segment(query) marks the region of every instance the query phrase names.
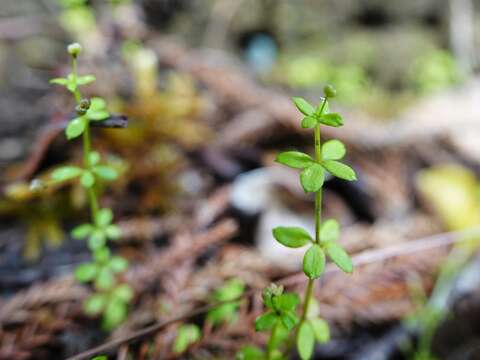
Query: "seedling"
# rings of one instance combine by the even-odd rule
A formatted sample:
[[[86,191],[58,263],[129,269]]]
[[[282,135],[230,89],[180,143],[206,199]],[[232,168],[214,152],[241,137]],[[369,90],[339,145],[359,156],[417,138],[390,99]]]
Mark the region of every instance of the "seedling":
[[[176,338],[173,345],[173,353],[180,354],[184,352],[193,344],[198,341],[201,337],[201,330],[197,325],[193,324],[184,324],[179,327]]]
[[[93,256],[92,262],[80,265],[75,271],[75,276],[81,283],[92,283],[96,292],[87,299],[84,304],[84,309],[87,314],[96,315],[103,313],[103,324],[106,329],[110,329],[116,326],[124,320],[127,314],[127,307],[133,296],[133,291],[129,285],[119,281],[119,277],[128,267],[127,260],[119,256],[112,256],[106,241],[119,239],[121,233],[117,225],[113,224],[113,214],[111,208],[100,208],[98,198],[98,187],[101,183],[117,179],[119,175],[116,169],[108,164],[103,162],[100,154],[92,150],[90,128],[92,122],[99,122],[108,119],[110,115],[106,108],[106,103],[102,98],[96,97],[89,99],[83,98],[79,87],[95,82],[95,77],[91,75],[80,76],[77,72],[77,59],[82,50],[81,44],[75,43],[68,46],[68,51],[72,60],[72,72],[65,78],[52,78],[51,83],[64,86],[72,93],[76,103],[75,111],[77,115],[67,123],[65,133],[68,140],[72,140],[82,137],[83,143],[83,162],[81,166],[73,165],[63,166],[55,170],[52,174],[52,181],[57,182],[78,181],[84,188],[88,196],[90,208],[91,222],[79,225],[72,230],[72,237],[76,239],[86,239]]]
[[[245,288],[244,282],[239,279],[234,278],[225,283],[222,287],[218,288],[213,294],[212,301],[216,303],[220,302],[224,302],[224,303],[214,307],[207,313],[207,320],[213,325],[219,325],[223,323],[230,323],[236,321],[239,305],[239,301],[234,301],[243,295]]]
[[[263,298],[267,312],[256,319],[256,331],[272,331],[266,353],[257,359],[283,359],[281,346],[285,339],[295,335],[297,350],[302,360],[312,358],[315,342],[323,343],[328,341],[330,336],[327,322],[319,317],[316,311],[310,311],[313,300],[314,280],[322,276],[328,256],[342,271],[352,274],[353,266],[350,257],[337,241],[340,228],[338,222],[332,218],[322,222],[321,216],[322,202],[322,190],[326,171],[336,177],[349,181],[357,180],[353,169],[340,161],[346,154],[345,146],[338,140],[330,140],[321,145],[321,125],[339,127],[343,125],[343,119],[339,114],[328,112],[328,101],[336,96],[336,90],[331,86],[325,86],[324,96],[316,108],[302,98],[293,98],[295,105],[304,116],[300,127],[314,130],[314,141],[315,153],[313,157],[299,151],[289,151],[280,153],[275,161],[300,171],[300,182],[305,192],[315,194],[315,233],[313,237],[304,229],[297,227],[277,227],[273,229],[273,236],[282,245],[292,248],[308,247],[303,258],[303,271],[308,279],[300,316],[297,316],[296,307],[300,302],[297,294],[283,293],[283,288],[274,285],[264,290]],[[239,358],[250,359],[245,353],[240,353]],[[254,351],[249,347],[249,354]]]

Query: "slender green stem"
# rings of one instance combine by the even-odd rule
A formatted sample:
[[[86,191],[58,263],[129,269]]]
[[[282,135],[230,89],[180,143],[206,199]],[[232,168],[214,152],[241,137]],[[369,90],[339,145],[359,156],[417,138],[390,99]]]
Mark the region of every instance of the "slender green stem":
[[[90,170],[91,166],[89,157],[91,151],[90,128],[90,124],[87,118],[86,126],[83,135],[83,143],[84,167]],[[98,204],[97,195],[95,190],[93,186],[87,189],[88,193],[91,211],[92,221],[94,223],[97,216],[98,208]]]
[[[75,57],[72,60],[72,73],[74,81],[75,84],[77,83],[77,61]],[[78,89],[78,85],[75,85],[75,86],[75,90],[73,92],[77,104],[79,104],[81,100],[81,94],[79,90]]]
[[[88,118],[86,118],[86,124],[85,129],[83,133],[83,161],[85,169],[90,170],[91,166],[90,161],[91,146],[90,127],[90,123]],[[90,205],[92,221],[94,223],[97,215],[98,209],[98,204],[97,195],[94,187],[87,188],[87,191]],[[75,84],[78,76],[77,71],[77,61],[75,57],[72,60],[72,74],[75,82]],[[82,97],[80,91],[78,90],[78,86],[76,86],[74,92],[73,91],[77,105],[79,105],[81,101]]]
[[[320,233],[321,217],[322,187],[315,193],[315,242],[320,244]],[[321,151],[320,127],[318,123],[315,128],[315,152],[316,162],[320,162],[322,158]],[[323,110],[323,105],[322,108]]]
[[[273,352],[275,349],[275,339],[277,331],[278,325],[277,323],[273,328],[272,331],[269,342],[267,346],[267,360],[271,360],[273,357]]]
[[[315,194],[315,243],[320,243],[321,209],[322,211],[322,187]],[[314,284],[314,280],[309,278],[305,292],[304,303],[301,318],[302,323],[306,318],[311,300],[313,296]],[[316,124],[314,131],[315,158],[318,163],[322,160],[321,147],[321,139],[320,124]],[[320,117],[322,115],[325,108],[327,101],[325,97],[320,108],[319,113]]]
[[[314,280],[312,279],[308,279],[307,288],[306,288],[304,304],[303,305],[302,313],[301,317],[300,322],[303,322],[306,318],[308,313],[309,305],[310,305],[313,294],[314,286]]]

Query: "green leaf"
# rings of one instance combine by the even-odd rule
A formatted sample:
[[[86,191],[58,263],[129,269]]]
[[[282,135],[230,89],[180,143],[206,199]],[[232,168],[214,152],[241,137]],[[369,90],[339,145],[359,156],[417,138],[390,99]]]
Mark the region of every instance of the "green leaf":
[[[317,125],[318,121],[316,117],[314,116],[307,116],[302,119],[301,126],[303,128],[313,128]]]
[[[123,300],[123,301],[127,303],[131,301],[133,299],[134,293],[132,288],[127,284],[121,284],[115,288],[112,294],[113,296]]]
[[[311,359],[314,350],[315,340],[313,329],[308,321],[301,322],[297,336],[297,350],[302,360],[307,360]]]
[[[274,237],[278,242],[287,247],[293,248],[297,248],[301,247],[305,245],[312,240],[311,236],[303,229],[299,227],[275,227],[272,232]]]
[[[273,283],[268,286],[268,287],[264,288],[263,293],[262,291],[262,296],[265,306],[269,308],[273,308],[272,299],[274,296],[278,296],[282,295],[284,288],[282,285],[278,286]]]
[[[83,306],[85,313],[92,316],[97,315],[102,312],[106,305],[108,300],[108,298],[106,294],[101,294],[97,293],[90,296],[86,299]]]
[[[118,173],[113,167],[106,165],[98,165],[93,168],[93,172],[97,175],[103,180],[111,181],[117,179],[118,175]]]
[[[78,176],[84,171],[80,168],[75,166],[64,166],[54,170],[52,173],[52,179],[56,181],[64,181],[69,180]]]
[[[87,85],[94,82],[96,80],[95,76],[91,75],[87,75],[83,76],[78,76],[77,79],[77,84],[80,85]]]
[[[93,231],[88,240],[88,245],[91,250],[95,250],[100,248],[104,246],[106,241],[106,238],[104,233],[101,229],[97,229]]]
[[[83,282],[88,282],[94,279],[97,274],[99,269],[97,265],[93,263],[86,263],[78,266],[75,270],[75,278],[80,282],[85,283]]]
[[[113,256],[115,257],[112,257],[109,263],[109,266],[112,271],[116,273],[119,273],[125,271],[128,267],[128,261],[122,257],[118,256]]]
[[[255,323],[255,327],[256,331],[264,331],[272,329],[275,324],[276,324],[278,320],[278,316],[275,312],[271,311],[270,311],[256,318]]]
[[[350,257],[341,246],[334,242],[330,242],[325,244],[325,248],[328,255],[333,262],[342,270],[347,273],[353,273],[353,265]]]
[[[86,127],[86,121],[85,117],[82,116],[74,119],[69,122],[67,126],[65,131],[66,133],[67,139],[70,140],[79,136],[83,133]]]
[[[331,140],[326,142],[325,142],[322,147],[322,156],[324,160],[337,160],[341,159],[345,156],[346,152],[346,149],[344,145],[341,141],[337,140]]]
[[[238,303],[229,303],[220,305],[209,311],[207,315],[207,319],[214,325],[217,325],[223,323],[231,323],[235,321],[237,317]]]
[[[225,283],[226,284],[216,290],[213,297],[214,301],[232,301],[239,298],[243,294],[245,289],[245,285],[243,281],[239,279],[235,278]],[[236,319],[239,302],[228,303],[217,306],[213,309],[208,312],[207,318],[214,326],[223,322],[232,322]]]
[[[201,336],[201,332],[198,326],[193,324],[186,324],[179,327],[176,338],[173,345],[173,351],[178,354],[182,353],[187,350],[190,345],[198,341]]]
[[[100,110],[104,110],[106,107],[106,103],[104,99],[99,97],[92,97],[90,101],[90,109],[93,110],[97,111]]]
[[[266,307],[271,309],[273,306],[272,299],[272,295],[267,290],[269,289],[265,288],[262,293],[262,297],[264,304]]]
[[[105,229],[105,233],[108,239],[115,240],[119,239],[120,238],[122,233],[121,232],[120,228],[116,225],[111,224],[113,225],[108,225]]]
[[[68,79],[64,78],[54,78],[49,81],[51,84],[55,84],[63,86],[66,86],[68,83]]]
[[[106,290],[110,289],[114,286],[115,282],[115,278],[112,271],[105,267],[100,270],[96,279],[95,280],[95,287],[100,290]]]
[[[113,219],[113,213],[111,209],[107,208],[103,208],[98,211],[96,215],[95,221],[96,225],[103,228],[110,224]]]
[[[67,78],[67,84],[66,86],[69,91],[73,93],[74,92],[76,91],[77,87],[76,78],[73,74],[69,74]]]
[[[257,347],[251,345],[247,345],[241,349],[237,353],[235,357],[235,360],[261,360],[265,359],[263,351],[261,350]]]
[[[226,282],[223,286],[216,290],[214,296],[215,300],[220,301],[229,301],[234,300],[238,298],[243,294],[245,289],[245,285],[243,281],[237,278],[233,278]]]
[[[94,151],[92,151],[89,155],[89,163],[92,167],[93,166],[99,163],[100,159],[100,154],[98,152]]]
[[[92,173],[93,172],[87,171],[89,170],[84,170],[81,177],[80,181],[83,187],[89,188],[93,186],[95,182],[95,179]]]
[[[273,349],[277,349],[289,339],[290,335],[290,331],[285,327],[281,321],[278,321],[271,333],[271,336],[269,342],[268,341],[268,346]]]
[[[275,160],[280,163],[293,168],[302,169],[309,167],[315,163],[313,159],[308,155],[304,153],[296,151],[289,151],[280,153]]]
[[[110,330],[116,327],[122,323],[125,319],[127,314],[127,306],[125,302],[118,298],[112,298],[109,302],[105,310],[103,320],[103,327],[108,330]]]
[[[334,219],[329,219],[322,223],[320,231],[320,240],[323,242],[328,242],[337,240],[339,236],[339,226],[338,222]]]
[[[332,160],[324,161],[323,165],[325,168],[327,170],[333,175],[339,178],[350,181],[357,180],[356,175],[353,169],[346,165],[340,162]]]
[[[327,343],[330,339],[330,332],[328,323],[324,320],[319,318],[309,320],[312,327],[316,341],[322,344]]]
[[[301,301],[300,300],[297,294],[293,293],[286,293],[278,296],[274,296],[272,300],[274,309],[278,311],[294,311],[299,303]]]
[[[97,121],[103,120],[109,117],[110,115],[108,111],[106,109],[106,103],[104,99],[97,97],[92,97],[90,107],[86,114],[86,115],[90,120]]]
[[[86,115],[90,120],[95,121],[99,121],[107,119],[110,115],[110,113],[109,112],[104,110],[100,111],[88,110],[86,114]]]
[[[307,319],[315,318],[319,316],[320,309],[320,305],[319,304],[314,297],[310,301],[306,316]]]
[[[303,270],[306,275],[311,279],[315,279],[320,277],[324,270],[325,266],[325,255],[322,249],[318,244],[313,244],[307,251],[304,256],[303,261]]]
[[[317,164],[313,164],[307,168],[302,171],[300,175],[300,180],[303,188],[305,192],[315,192],[319,190],[323,186],[324,180],[324,170],[321,165]]]
[[[293,97],[292,99],[297,109],[305,115],[311,115],[315,113],[315,110],[313,106],[304,99],[300,97]]]
[[[288,312],[283,312],[280,317],[283,324],[289,331],[293,329],[299,321],[298,318],[293,311],[286,311]]]
[[[339,127],[343,125],[343,120],[340,114],[336,113],[327,113],[329,114],[325,114],[320,117],[319,122],[325,125],[326,125],[334,127]]]
[[[85,238],[90,235],[94,228],[91,224],[83,224],[76,227],[72,230],[71,234],[73,238],[79,240]]]
[[[108,247],[103,247],[96,249],[93,253],[94,258],[97,263],[104,264],[108,261],[109,261],[111,253]]]

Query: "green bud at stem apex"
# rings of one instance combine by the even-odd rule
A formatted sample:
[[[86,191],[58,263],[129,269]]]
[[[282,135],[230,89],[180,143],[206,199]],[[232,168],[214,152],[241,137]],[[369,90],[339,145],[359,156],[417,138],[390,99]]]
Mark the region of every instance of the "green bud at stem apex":
[[[331,85],[326,85],[323,90],[324,90],[324,94],[326,98],[332,98],[336,97],[336,89]]]
[[[73,43],[69,45],[68,45],[67,49],[69,54],[74,58],[78,58],[76,57],[81,53],[82,49],[82,46],[78,43]]]

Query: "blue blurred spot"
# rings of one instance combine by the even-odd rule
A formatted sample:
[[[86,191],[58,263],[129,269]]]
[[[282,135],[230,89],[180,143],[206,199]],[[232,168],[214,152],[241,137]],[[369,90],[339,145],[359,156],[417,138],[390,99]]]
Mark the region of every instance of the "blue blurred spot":
[[[278,53],[278,48],[276,43],[273,38],[265,34],[258,34],[251,38],[246,47],[244,55],[246,60],[249,65],[256,73],[263,74],[270,72],[275,63],[277,59]]]

